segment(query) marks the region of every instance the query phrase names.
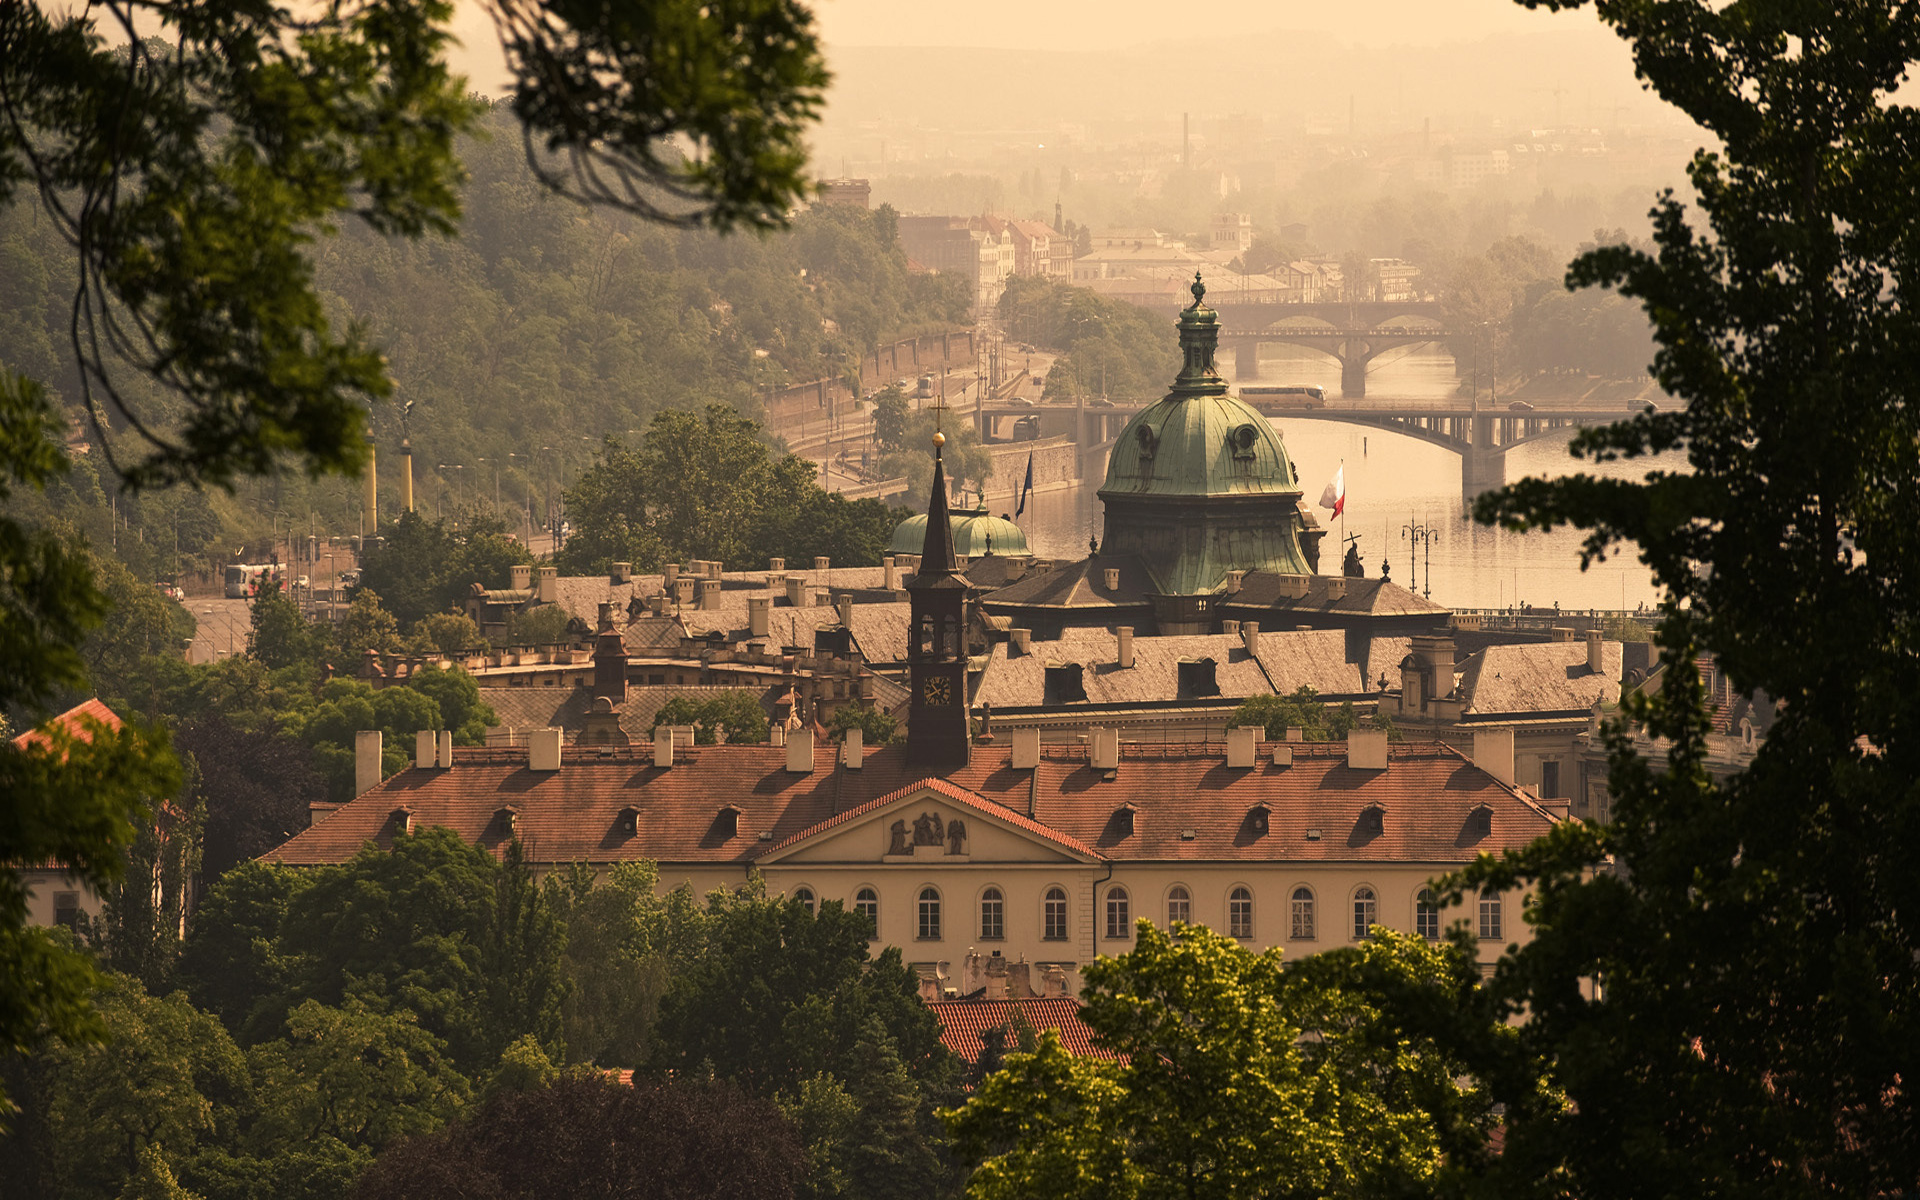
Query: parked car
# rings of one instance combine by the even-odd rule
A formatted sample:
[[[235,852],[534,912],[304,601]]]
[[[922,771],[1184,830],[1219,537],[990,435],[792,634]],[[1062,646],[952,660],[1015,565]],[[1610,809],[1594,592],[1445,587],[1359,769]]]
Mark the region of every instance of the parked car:
[[[155,585],[160,592],[171,599],[183,602],[186,598],[183,590],[177,585],[158,580]]]

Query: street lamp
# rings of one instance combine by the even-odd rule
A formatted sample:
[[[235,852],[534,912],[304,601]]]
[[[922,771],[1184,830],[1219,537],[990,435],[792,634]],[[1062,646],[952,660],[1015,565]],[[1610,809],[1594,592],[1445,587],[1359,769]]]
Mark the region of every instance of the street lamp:
[[[1409,521],[1403,528],[1403,536],[1408,537],[1410,544],[1409,562],[1414,564],[1416,552],[1423,552],[1426,570],[1426,583],[1423,596],[1431,598],[1431,565],[1430,556],[1432,543],[1440,541],[1440,531],[1434,527]]]

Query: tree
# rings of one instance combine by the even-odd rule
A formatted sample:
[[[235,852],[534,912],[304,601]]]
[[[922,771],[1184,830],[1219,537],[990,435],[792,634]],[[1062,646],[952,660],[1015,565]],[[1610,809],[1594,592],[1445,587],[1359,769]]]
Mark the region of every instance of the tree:
[[[895,740],[898,735],[898,721],[883,709],[868,708],[855,704],[847,704],[836,708],[828,724],[827,733],[833,741],[844,741],[847,730],[859,728],[863,735],[863,745],[883,745]]]
[[[292,898],[313,882],[312,874],[250,860],[225,873],[212,884],[202,898],[182,948],[179,975],[193,1004],[214,1014],[225,1027],[246,1038],[250,1029],[271,1027],[271,1015],[256,1022],[254,1013],[286,990],[293,965],[279,944]]]
[[[1337,707],[1318,702],[1316,690],[1305,684],[1289,695],[1255,695],[1245,700],[1228,719],[1228,727],[1255,726],[1262,728],[1264,739],[1284,740],[1291,728],[1300,728],[1306,741],[1326,741],[1341,740],[1360,723],[1351,701]],[[1385,721],[1384,717],[1375,716],[1376,724]]]
[[[1256,954],[1203,927],[1177,926],[1167,933],[1142,920],[1132,953],[1088,965],[1082,1015],[1117,1061],[1072,1057],[1049,1031],[1032,1054],[1010,1055],[1001,1071],[985,1077],[967,1105],[944,1114],[960,1148],[987,1157],[968,1187],[981,1200],[1020,1195],[1147,1197],[1349,1197],[1422,1194],[1441,1165],[1441,1149],[1485,1149],[1491,1114],[1487,1099],[1456,1084],[1461,1063],[1432,1040],[1383,1023],[1358,982],[1373,966],[1401,984],[1470,996],[1474,972],[1464,947],[1440,949],[1381,930],[1363,949],[1329,951],[1283,972],[1278,949]]]
[[[790,1126],[773,1104],[748,1097],[728,1084],[681,1078],[670,1082],[636,1081],[631,1087],[585,1073],[567,1075],[542,1088],[499,1093],[470,1118],[436,1134],[405,1143],[381,1155],[354,1191],[359,1200],[448,1200],[476,1196],[590,1195],[622,1200],[788,1200],[803,1160]]]
[[[354,330],[335,333],[314,284],[310,244],[348,211],[381,236],[451,231],[458,216],[453,138],[478,111],[446,67],[450,6],[365,0],[302,16],[204,0],[137,0],[64,15],[23,3],[0,7],[0,206],[9,208],[26,183],[75,257],[69,379],[105,457],[132,489],[181,482],[221,485],[295,464],[316,474],[358,472],[365,405],[391,392],[383,357]],[[495,7],[530,154],[547,185],[672,224],[775,226],[806,188],[801,140],[827,82],[807,10],[790,0],[677,1],[645,8],[555,13],[514,2]],[[145,796],[169,792],[165,742],[133,729],[56,758],[0,749],[0,778],[13,809],[0,840],[0,861],[60,859],[86,884],[110,883]],[[79,647],[108,610],[78,551],[5,515],[0,521],[0,650],[9,666],[0,709],[39,711],[56,691],[82,683]],[[72,954],[24,930],[24,901],[14,886],[0,894],[0,1043],[13,1048],[44,1023],[63,1039],[98,1033],[85,1014],[85,969]],[[50,407],[41,388],[0,370],[0,498],[43,490],[66,466]],[[114,48],[96,24],[104,12],[126,45]],[[153,26],[178,35],[172,47],[142,40]]]
[[[350,671],[357,670],[361,661],[369,651],[391,653],[401,649],[398,620],[384,608],[380,595],[368,588],[362,587],[355,590],[352,602],[340,618],[337,633],[343,669]]]
[[[685,696],[675,696],[656,711],[654,725],[690,725],[694,728],[695,744],[765,744],[769,735],[769,722],[756,693],[741,689],[730,689],[702,700],[695,700]]]
[[[1718,141],[1690,164],[1697,212],[1667,193],[1652,210],[1654,248],[1601,247],[1571,264],[1568,286],[1613,286],[1641,303],[1655,325],[1655,379],[1685,404],[1576,436],[1573,454],[1602,463],[1674,449],[1687,463],[1635,480],[1583,474],[1518,483],[1478,504],[1479,518],[1522,529],[1570,523],[1587,531],[1587,560],[1633,545],[1664,591],[1657,639],[1666,680],[1657,695],[1634,694],[1609,738],[1612,823],[1563,825],[1536,847],[1460,875],[1459,887],[1532,881],[1534,939],[1504,958],[1492,986],[1511,1011],[1527,1011],[1523,1049],[1551,1064],[1564,1104],[1508,1097],[1508,1135],[1494,1183],[1498,1194],[1536,1194],[1539,1179],[1573,1195],[1856,1196],[1910,1191],[1920,1179],[1911,1050],[1920,1026],[1920,941],[1909,881],[1920,839],[1911,640],[1920,560],[1920,482],[1912,392],[1920,346],[1908,297],[1915,287],[1911,141],[1920,115],[1893,97],[1920,52],[1920,12],[1887,2],[1838,7],[1769,3],[1599,3],[1598,14],[1630,44],[1639,76]],[[1745,771],[1720,779],[1707,766],[1708,717],[1693,660],[1708,651],[1734,686],[1779,698],[1781,712]],[[1474,1054],[1475,1070],[1498,1079],[1507,1060],[1490,1049]],[[1665,749],[1664,759],[1635,754],[1632,732]]]
[[[270,669],[299,666],[317,670],[331,654],[333,648],[326,628],[309,621],[297,602],[278,588],[263,588],[249,605],[251,619],[246,653]]]
[[[402,627],[412,630],[421,622],[459,607],[476,582],[491,587],[506,587],[512,565],[532,563],[534,557],[524,546],[508,537],[504,524],[492,514],[470,513],[452,527],[440,520],[429,520],[417,512],[406,512],[387,528],[383,543],[363,557],[360,589],[375,591]],[[475,640],[457,648],[479,645]]]
[[[567,876],[552,875],[547,880],[548,897],[567,929],[563,967],[569,982],[561,1007],[563,1034],[570,1062],[634,1067],[649,1060],[656,1014],[673,970],[689,959],[702,940],[705,918],[685,885],[664,896],[657,895],[658,870],[651,862],[624,862],[615,865],[600,882],[584,864]]]

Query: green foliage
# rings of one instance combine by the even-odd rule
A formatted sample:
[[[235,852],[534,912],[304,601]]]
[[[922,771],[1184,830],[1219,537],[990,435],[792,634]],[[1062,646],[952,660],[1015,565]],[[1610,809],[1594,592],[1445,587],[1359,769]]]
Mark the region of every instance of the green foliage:
[[[566,609],[556,604],[546,604],[511,613],[503,631],[493,639],[500,646],[531,646],[564,644],[570,641],[568,630],[573,618]]]
[[[1046,399],[1105,396],[1124,403],[1148,403],[1162,396],[1179,370],[1179,354],[1172,322],[1135,306],[1103,297],[1090,290],[1039,277],[1026,276],[1010,278],[998,310],[1011,335],[1059,352],[1047,376]]]
[[[194,621],[179,603],[161,594],[151,583],[139,580],[118,561],[95,554],[92,558],[98,588],[110,604],[105,619],[82,646],[88,678],[97,694],[118,698],[134,689],[148,659],[161,655],[178,655],[194,629]]]
[[[836,708],[827,726],[828,735],[834,742],[844,741],[848,729],[858,728],[863,732],[863,745],[883,745],[903,739],[899,723],[892,715],[881,709],[863,707],[856,704],[846,704]]]
[[[455,654],[484,647],[487,640],[476,623],[462,612],[430,613],[415,625],[415,635],[424,641],[425,647],[443,654]]]
[[[694,727],[695,744],[765,744],[769,736],[769,723],[756,693],[741,689],[729,689],[698,701],[686,696],[674,696],[656,711],[653,728],[662,725],[690,725]]]
[[[822,491],[808,459],[773,453],[762,439],[760,426],[722,406],[709,405],[703,413],[663,412],[653,418],[637,451],[609,439],[599,458],[567,493],[567,508],[577,530],[555,559],[566,572],[603,573],[613,561],[630,561],[639,569],[653,569],[665,561],[712,560],[739,565],[781,556],[798,563],[822,554],[846,565],[877,565],[891,537],[896,513],[877,500],[851,501]]]
[[[539,1088],[499,1093],[467,1119],[435,1135],[407,1143],[384,1154],[360,1182],[355,1194],[365,1200],[459,1200],[464,1197],[577,1195],[622,1200],[787,1200],[803,1162],[791,1128],[773,1104],[747,1097],[725,1083],[682,1077],[666,1083],[638,1080],[629,1088],[592,1074],[570,1074]]]
[[[1133,952],[1087,966],[1082,1016],[1120,1062],[1070,1057],[1049,1031],[1032,1054],[1010,1055],[1001,1071],[985,1077],[968,1104],[944,1114],[960,1148],[987,1158],[968,1186],[981,1199],[1020,1195],[1178,1197],[1425,1195],[1447,1152],[1482,1158],[1491,1112],[1486,1098],[1459,1085],[1460,1065],[1428,1036],[1382,1018],[1379,995],[1414,990],[1440,999],[1422,1013],[1491,1024],[1492,1008],[1463,1009],[1458,998],[1471,995],[1474,969],[1463,951],[1376,931],[1376,940],[1356,949],[1328,951],[1283,972],[1278,949],[1256,954],[1203,927],[1178,926],[1168,934],[1142,921]]]
[[[333,654],[332,640],[326,627],[308,620],[298,604],[286,592],[276,589],[262,589],[249,605],[251,620],[247,644],[247,654],[271,670],[299,666],[317,671]]]
[[[250,860],[221,875],[200,900],[182,949],[178,972],[192,1003],[214,1014],[228,1030],[242,1031],[255,1026],[254,1011],[265,1001],[285,991],[292,964],[278,946],[292,897],[314,881],[310,873]]]
[[[376,593],[401,627],[411,631],[433,615],[459,609],[475,582],[494,589],[507,586],[512,565],[531,563],[534,557],[522,544],[509,538],[504,524],[493,516],[472,514],[455,528],[413,512],[404,514],[385,531],[383,543],[362,558],[360,595],[369,590]]]
[[[1351,730],[1360,724],[1352,702],[1345,702],[1338,707],[1318,702],[1316,689],[1303,685],[1290,695],[1258,695],[1247,698],[1228,719],[1227,727],[1258,726],[1264,730],[1263,739],[1284,741],[1288,728],[1300,728],[1306,741],[1331,741],[1344,739]],[[1386,718],[1376,716],[1376,727]]]
[[[1920,1169],[1906,1066],[1920,1021],[1911,864],[1919,846],[1912,648],[1920,485],[1912,391],[1920,348],[1910,307],[1915,259],[1911,142],[1920,114],[1897,98],[1920,45],[1920,15],[1903,5],[1700,4],[1669,2],[1596,6],[1631,48],[1640,77],[1714,139],[1690,164],[1696,212],[1668,193],[1653,208],[1653,247],[1603,246],[1571,264],[1569,287],[1611,286],[1642,304],[1655,326],[1657,382],[1685,405],[1578,435],[1572,453],[1602,464],[1671,449],[1687,462],[1636,480],[1583,473],[1518,483],[1479,502],[1477,516],[1516,528],[1580,526],[1589,560],[1632,544],[1664,590],[1657,638],[1666,682],[1657,695],[1633,695],[1609,737],[1611,825],[1569,825],[1503,862],[1483,861],[1453,881],[1464,889],[1517,880],[1536,888],[1532,941],[1504,959],[1492,987],[1511,1012],[1525,1011],[1524,1049],[1552,1065],[1566,1104],[1508,1095],[1508,1138],[1490,1194],[1535,1195],[1543,1178],[1578,1196],[1857,1196],[1911,1189]],[[1693,660],[1710,651],[1737,691],[1760,690],[1784,706],[1747,769],[1724,779],[1708,768],[1709,718]],[[1665,748],[1664,759],[1634,753],[1634,727]],[[1506,1059],[1488,1049],[1472,1065],[1494,1079]]]
[[[929,501],[934,458],[932,438],[937,431],[943,434],[942,460],[949,487],[962,488],[970,484],[978,491],[992,474],[992,456],[971,423],[949,420],[942,423],[935,412],[924,409],[904,416],[898,442],[880,442],[884,451],[878,465],[883,476],[906,476],[909,490],[901,496],[905,510],[896,512],[900,520],[914,512],[924,512]]]
[[[368,651],[390,653],[402,650],[398,620],[385,609],[380,596],[368,587],[356,588],[351,605],[340,615],[336,629],[341,669],[349,671],[355,670]]]

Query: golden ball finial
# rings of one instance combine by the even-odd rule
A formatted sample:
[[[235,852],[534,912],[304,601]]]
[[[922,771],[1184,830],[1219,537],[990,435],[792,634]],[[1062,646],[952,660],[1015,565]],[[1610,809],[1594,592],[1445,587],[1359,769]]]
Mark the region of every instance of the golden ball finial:
[[[940,447],[944,446],[946,439],[943,432],[935,432],[932,436],[932,441],[935,447]]]

